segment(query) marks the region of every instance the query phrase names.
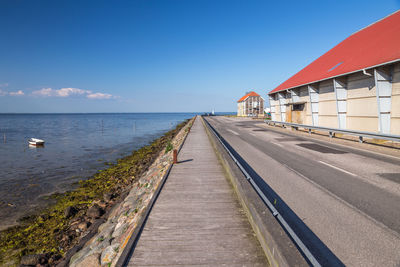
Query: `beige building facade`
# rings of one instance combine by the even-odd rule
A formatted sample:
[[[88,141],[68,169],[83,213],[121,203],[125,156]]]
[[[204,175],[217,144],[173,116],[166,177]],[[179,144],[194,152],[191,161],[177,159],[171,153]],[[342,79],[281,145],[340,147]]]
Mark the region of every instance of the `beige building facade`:
[[[301,124],[318,126],[389,134],[400,135],[400,62],[393,63],[365,70],[286,90],[282,92],[273,93],[269,95],[269,99],[271,108],[271,119],[277,121],[291,122]]]
[[[259,117],[264,115],[264,98],[263,98],[258,94],[252,91],[251,91],[238,100],[237,105],[237,116],[247,117],[248,116],[253,116]]]

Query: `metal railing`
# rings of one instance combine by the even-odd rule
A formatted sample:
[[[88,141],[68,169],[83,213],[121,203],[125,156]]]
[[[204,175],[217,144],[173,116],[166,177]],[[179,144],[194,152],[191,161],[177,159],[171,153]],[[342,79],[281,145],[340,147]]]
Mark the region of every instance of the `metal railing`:
[[[288,234],[292,239],[301,252],[306,258],[312,266],[320,267],[321,265],[308,248],[299,237],[286,221],[284,218],[274,206],[267,197],[244,167],[225,144],[226,141],[220,135],[211,125],[205,118],[206,124],[211,131],[215,136],[244,175],[251,185],[255,190],[267,206],[271,213],[276,218],[283,228]]]
[[[343,129],[335,128],[331,128],[325,127],[315,126],[300,124],[286,122],[267,120],[264,121],[269,125],[273,124],[274,125],[279,124],[285,127],[289,126],[296,129],[301,128],[307,129],[310,134],[313,130],[325,131],[329,133],[329,137],[333,138],[335,135],[335,133],[339,133],[349,135],[358,136],[361,143],[364,141],[364,138],[369,138],[387,140],[398,142],[400,142],[400,135],[385,134],[361,131]]]

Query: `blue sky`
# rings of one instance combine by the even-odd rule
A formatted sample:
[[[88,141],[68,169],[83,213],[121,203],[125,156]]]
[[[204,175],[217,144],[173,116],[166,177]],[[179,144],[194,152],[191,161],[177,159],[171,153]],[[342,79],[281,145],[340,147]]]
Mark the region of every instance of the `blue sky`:
[[[82,1],[0,0],[0,112],[189,112],[218,111],[236,111],[236,102],[246,91],[254,90],[265,97],[268,92],[354,32],[400,9],[400,0],[382,1],[256,1],[191,0]]]

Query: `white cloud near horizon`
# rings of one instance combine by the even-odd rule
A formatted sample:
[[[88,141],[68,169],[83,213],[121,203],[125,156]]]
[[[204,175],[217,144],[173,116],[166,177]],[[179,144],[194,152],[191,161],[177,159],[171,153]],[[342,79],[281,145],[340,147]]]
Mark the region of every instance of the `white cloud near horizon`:
[[[9,95],[14,96],[21,96],[26,94],[21,90],[19,90],[15,92],[9,92]]]
[[[42,89],[35,91],[32,92],[32,95],[36,96],[47,97],[64,97],[62,98],[73,96],[85,96],[86,98],[93,99],[109,99],[116,98],[116,97],[110,94],[97,92],[98,93],[95,93],[91,92],[93,91],[76,88],[64,88],[58,89],[46,88],[42,88]]]
[[[26,94],[21,90],[15,92],[11,92],[5,91],[0,88],[0,96],[21,96]]]
[[[42,89],[35,91],[32,92],[32,95],[38,96],[49,97],[67,97],[75,95],[91,94],[91,91],[75,88],[64,88],[58,89],[46,88],[42,88]]]
[[[102,93],[92,93],[87,95],[87,98],[92,99],[108,99],[115,98],[117,97],[110,95],[112,94]]]

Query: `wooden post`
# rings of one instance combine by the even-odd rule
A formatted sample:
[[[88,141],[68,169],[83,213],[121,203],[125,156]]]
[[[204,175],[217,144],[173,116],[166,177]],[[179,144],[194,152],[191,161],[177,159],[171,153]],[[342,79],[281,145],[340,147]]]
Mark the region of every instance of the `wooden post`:
[[[178,163],[177,158],[177,151],[175,148],[173,151],[173,164],[177,164]]]

